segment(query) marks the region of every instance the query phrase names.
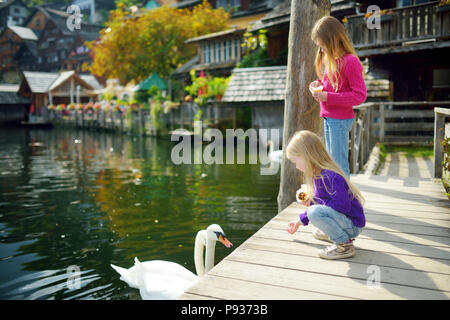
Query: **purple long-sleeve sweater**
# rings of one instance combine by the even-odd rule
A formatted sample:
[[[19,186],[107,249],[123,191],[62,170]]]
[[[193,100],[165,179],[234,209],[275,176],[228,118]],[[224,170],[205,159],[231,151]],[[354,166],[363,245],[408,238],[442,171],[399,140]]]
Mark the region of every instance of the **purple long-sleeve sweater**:
[[[314,191],[314,199],[316,204],[328,206],[345,215],[351,220],[356,227],[365,227],[365,218],[364,211],[360,203],[349,191],[348,185],[343,177],[335,172],[330,170],[324,169],[321,173],[324,178],[326,189],[321,178],[316,179],[313,181]],[[308,225],[309,221],[306,210],[304,213],[300,214],[300,219],[303,225]]]
[[[341,72],[339,79],[339,86],[336,93],[325,70],[323,80],[317,79],[323,84],[323,91],[327,93],[327,101],[323,102],[320,102],[320,117],[328,117],[336,119],[349,119],[354,118],[353,106],[356,106],[362,103],[366,100],[367,94],[366,88],[363,76],[363,68],[357,57],[350,53],[343,55],[343,67],[340,67],[340,60],[338,60],[338,68]]]

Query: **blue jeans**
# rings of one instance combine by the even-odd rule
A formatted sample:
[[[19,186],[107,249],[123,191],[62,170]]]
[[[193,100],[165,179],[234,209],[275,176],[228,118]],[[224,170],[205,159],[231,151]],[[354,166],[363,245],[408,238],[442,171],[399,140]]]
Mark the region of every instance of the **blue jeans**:
[[[307,210],[307,216],[310,222],[324,233],[336,244],[345,243],[350,239],[358,236],[362,230],[362,228],[356,227],[348,217],[328,206],[322,205],[311,205]]]
[[[348,157],[349,149],[349,133],[352,128],[354,119],[336,119],[324,117],[324,129],[326,145],[326,149],[333,159],[343,170],[347,177],[350,177],[349,161]]]

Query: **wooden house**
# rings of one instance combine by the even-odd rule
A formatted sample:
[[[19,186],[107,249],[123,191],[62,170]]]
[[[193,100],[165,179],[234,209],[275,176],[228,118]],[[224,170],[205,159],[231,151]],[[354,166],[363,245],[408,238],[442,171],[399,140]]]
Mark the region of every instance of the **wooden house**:
[[[19,65],[16,59],[16,55],[23,43],[23,48],[34,47],[38,39],[35,33],[31,29],[12,25],[5,28],[3,32],[0,35],[0,71],[2,75],[2,80],[9,83],[16,83],[20,80],[17,72]]]
[[[66,71],[58,73],[23,71],[23,78],[18,91],[20,95],[30,99],[35,109],[35,116],[44,117],[47,115],[47,108],[49,104],[85,103],[94,100],[100,93],[102,89],[96,80],[92,75],[87,75],[78,74],[74,71]]]
[[[72,31],[67,28],[67,19],[70,15],[65,12],[56,10],[49,8],[44,9],[48,13],[45,27],[41,31],[37,44],[38,58],[37,62],[39,70],[50,72],[56,72],[67,68],[67,64],[74,65],[73,59],[66,64],[66,60],[69,58],[69,54],[75,44],[80,42],[93,40],[99,37],[99,32],[102,28],[101,26],[89,24],[82,22],[79,29],[75,29]],[[77,61],[89,61],[89,56],[87,51],[82,53],[83,58],[78,57]]]
[[[373,4],[378,5],[383,12],[380,17],[380,29],[369,29],[368,20],[365,16],[367,9],[367,5],[361,5],[359,14],[346,16],[345,25],[359,57],[369,59],[369,70],[375,73],[382,74],[394,83],[393,101],[416,101],[449,100],[450,96],[450,41],[450,6],[439,5],[439,1],[407,0],[399,0],[397,1],[373,1]]]
[[[2,32],[6,27],[11,26],[22,26],[24,22],[28,15],[28,9],[26,5],[20,0],[8,0],[0,2],[0,32]]]
[[[30,99],[29,99],[18,94],[19,85],[13,84],[0,84],[0,124],[9,123],[15,123],[26,120],[26,115],[29,109],[30,103]]]
[[[187,40],[186,43],[197,43],[198,55],[192,59],[173,73],[172,77],[176,79],[181,79],[187,82],[190,80],[189,71],[193,69],[198,71],[205,70],[212,76],[223,77],[229,76],[236,65],[242,58],[242,49],[243,35],[249,27],[263,17],[266,13],[271,11],[282,0],[275,0],[271,1],[267,0],[258,1],[250,0],[214,0],[210,2],[213,8],[224,8],[230,12],[230,28],[227,30],[209,34]],[[180,8],[189,8],[199,4],[202,1],[188,1],[179,1],[174,5]]]

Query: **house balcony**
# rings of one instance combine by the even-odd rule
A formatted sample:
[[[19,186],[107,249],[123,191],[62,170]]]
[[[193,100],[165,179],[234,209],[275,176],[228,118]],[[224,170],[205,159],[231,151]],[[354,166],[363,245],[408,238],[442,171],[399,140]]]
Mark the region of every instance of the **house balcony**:
[[[380,29],[369,29],[365,14],[352,15],[346,17],[345,27],[359,56],[366,56],[399,52],[404,52],[425,49],[430,49],[450,46],[450,6],[438,6],[439,1],[434,1],[423,4],[397,8],[387,9],[385,14],[380,15]]]

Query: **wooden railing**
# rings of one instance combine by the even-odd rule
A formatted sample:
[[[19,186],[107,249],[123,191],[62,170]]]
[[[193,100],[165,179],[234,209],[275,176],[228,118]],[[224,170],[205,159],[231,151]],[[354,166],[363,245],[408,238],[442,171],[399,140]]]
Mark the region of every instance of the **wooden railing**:
[[[351,38],[356,49],[362,49],[371,47],[399,45],[405,42],[412,41],[421,41],[434,39],[438,40],[450,36],[450,11],[447,6],[438,6],[439,1],[435,1],[423,4],[391,9],[380,8],[392,13],[380,16],[381,29],[369,29],[367,25],[367,20],[363,14],[348,16],[345,25],[348,33]]]
[[[436,149],[436,120],[441,128],[440,122],[445,121],[438,116],[435,117],[432,107],[437,106],[443,106],[448,108],[437,108],[438,110],[448,112],[450,105],[450,101],[412,101],[400,102],[386,101],[384,102],[373,102],[365,103],[354,108],[355,114],[355,121],[351,132],[350,151],[350,169],[351,173],[356,173],[360,171],[368,159],[372,147],[378,142],[389,144],[430,145],[434,142]]]
[[[350,159],[349,164],[351,173],[358,173],[366,162],[369,156],[370,151],[372,147],[371,127],[372,115],[373,111],[377,105],[376,103],[364,103],[354,108],[355,114],[355,121],[354,121],[350,136]]]
[[[378,138],[381,143],[408,144],[432,144],[433,139],[434,117],[433,107],[438,106],[450,106],[450,101],[406,101],[392,102],[377,102],[378,108],[373,112],[372,129],[378,132]],[[410,135],[409,132],[420,133],[420,135]]]
[[[57,125],[88,129],[103,129],[135,135],[153,135],[170,133],[174,130],[181,128],[194,132],[194,122],[197,120],[202,120],[203,128],[212,127],[225,124],[236,129],[236,106],[227,105],[223,105],[219,103],[210,103],[200,106],[196,103],[184,102],[176,108],[170,110],[166,113],[158,113],[158,119],[153,119],[149,109],[139,109],[131,112],[113,111],[112,109],[108,111],[100,110],[96,111],[92,110],[49,111],[46,118],[48,122]]]
[[[446,135],[445,132],[445,121],[446,117],[450,117],[450,109],[444,108],[434,108],[435,117],[434,130],[434,159],[433,166],[434,178],[442,178],[443,168],[442,162],[443,158],[443,152],[442,143]]]

